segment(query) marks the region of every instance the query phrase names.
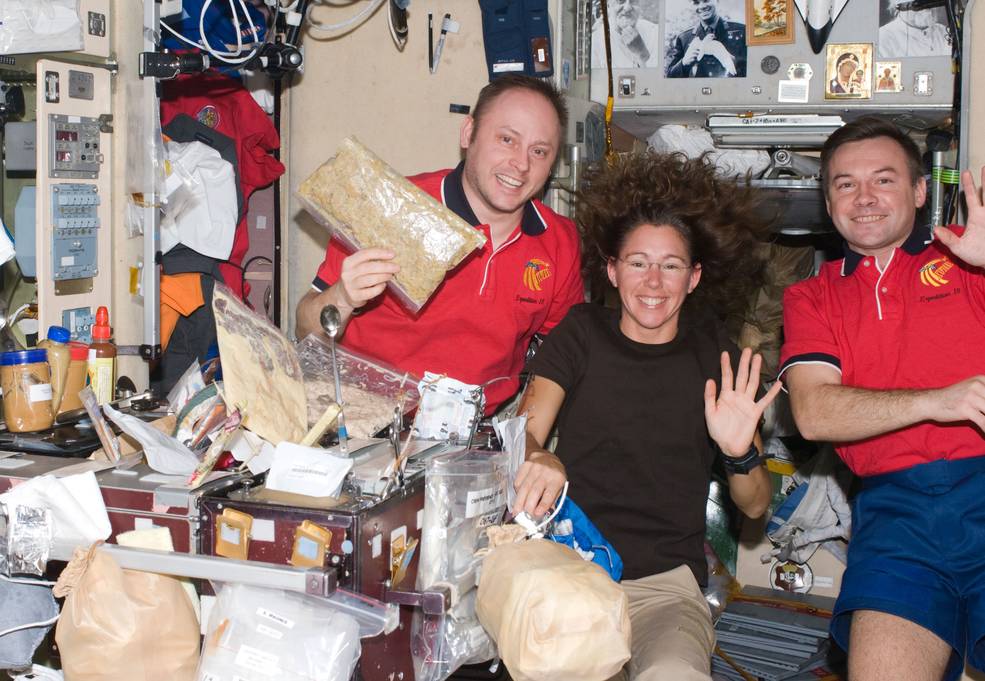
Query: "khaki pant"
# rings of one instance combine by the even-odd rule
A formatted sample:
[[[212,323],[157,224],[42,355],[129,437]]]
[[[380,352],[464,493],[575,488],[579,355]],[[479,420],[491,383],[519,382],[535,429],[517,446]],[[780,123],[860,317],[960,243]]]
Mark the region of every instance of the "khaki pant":
[[[634,580],[623,580],[622,585],[628,599],[632,633],[632,658],[619,674],[608,681],[710,681],[710,659],[714,644],[714,632],[709,608],[690,569],[684,565],[663,573]]]

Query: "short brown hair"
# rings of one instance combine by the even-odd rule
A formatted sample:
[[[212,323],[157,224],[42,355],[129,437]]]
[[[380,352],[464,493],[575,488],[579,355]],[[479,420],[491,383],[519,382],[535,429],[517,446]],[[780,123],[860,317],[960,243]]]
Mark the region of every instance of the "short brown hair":
[[[827,197],[829,190],[829,176],[831,159],[838,148],[846,144],[882,137],[898,142],[905,155],[911,181],[915,185],[924,174],[924,168],[921,153],[916,143],[894,123],[875,116],[864,116],[844,125],[829,136],[822,147],[821,156],[821,174],[824,193]]]
[[[551,104],[557,114],[563,140],[563,132],[567,124],[568,110],[562,94],[549,80],[518,74],[506,74],[498,77],[482,88],[472,112],[473,124],[472,135],[474,139],[483,115],[495,99],[510,90],[523,89],[533,92],[542,96]]]

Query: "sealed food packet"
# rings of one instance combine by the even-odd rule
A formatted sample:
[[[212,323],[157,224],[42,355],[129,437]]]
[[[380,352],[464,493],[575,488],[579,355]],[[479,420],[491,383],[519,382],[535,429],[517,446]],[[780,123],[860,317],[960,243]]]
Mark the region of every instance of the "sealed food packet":
[[[388,285],[404,306],[415,314],[422,308],[450,270],[457,266],[467,255],[485,243],[484,235],[394,170],[354,138],[344,139],[335,156],[319,168],[300,185],[297,196],[308,211],[347,247],[353,250],[375,247],[393,250],[400,271]]]

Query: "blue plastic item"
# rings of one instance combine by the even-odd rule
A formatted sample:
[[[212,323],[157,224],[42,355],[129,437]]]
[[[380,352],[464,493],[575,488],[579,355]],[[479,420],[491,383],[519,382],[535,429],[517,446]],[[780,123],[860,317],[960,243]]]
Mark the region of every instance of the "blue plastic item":
[[[213,1],[206,10],[204,25],[205,33],[210,45],[217,50],[226,51],[235,47],[237,39],[235,27],[228,2]],[[202,43],[199,22],[205,0],[183,0],[181,15],[166,18],[162,20],[183,36],[198,43]],[[241,40],[244,47],[264,41],[266,33],[266,20],[261,11],[247,2],[247,7],[256,29],[255,35],[251,30],[249,23],[243,15],[241,6],[238,2],[236,6],[239,18]],[[170,32],[164,31],[162,35],[162,45],[170,49],[187,50],[190,46],[173,36]]]
[[[66,344],[70,341],[71,333],[67,328],[60,326],[53,325],[48,328],[47,339],[57,342]]]
[[[47,362],[47,351],[44,349],[36,349],[32,350],[7,352],[0,354],[0,366],[9,366]]]
[[[599,565],[617,582],[621,579],[623,568],[623,561],[613,546],[603,537],[601,533],[577,504],[568,496],[562,505],[551,526],[551,533],[547,534],[546,538],[584,553],[589,551],[593,552],[592,561]],[[571,533],[558,533],[558,526],[568,524],[561,522],[568,520],[571,525]]]

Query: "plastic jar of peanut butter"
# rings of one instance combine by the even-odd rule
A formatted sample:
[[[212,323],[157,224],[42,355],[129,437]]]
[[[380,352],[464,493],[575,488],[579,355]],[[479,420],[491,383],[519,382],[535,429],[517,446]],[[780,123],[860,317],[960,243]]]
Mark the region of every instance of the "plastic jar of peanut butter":
[[[47,352],[43,349],[0,353],[0,386],[3,392],[3,411],[8,430],[14,432],[32,432],[49,428],[53,422],[51,375],[47,359]]]
[[[85,388],[87,377],[88,344],[72,340],[69,344],[70,354],[70,361],[66,378],[63,396],[56,415],[69,411],[84,408],[78,393]]]

